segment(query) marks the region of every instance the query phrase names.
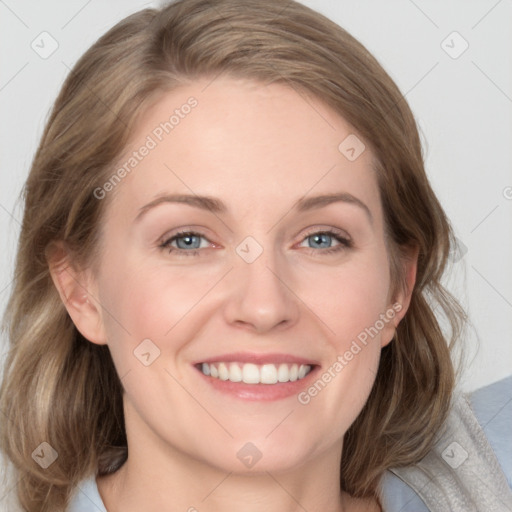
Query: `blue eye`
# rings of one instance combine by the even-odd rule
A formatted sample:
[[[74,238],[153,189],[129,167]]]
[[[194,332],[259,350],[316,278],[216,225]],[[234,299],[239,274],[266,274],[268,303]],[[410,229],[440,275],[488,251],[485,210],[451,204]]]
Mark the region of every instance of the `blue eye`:
[[[328,254],[336,252],[352,247],[351,240],[334,231],[329,230],[325,231],[319,231],[306,235],[304,241],[309,240],[308,249],[320,249],[312,251],[315,254]],[[200,254],[200,249],[206,246],[201,247],[201,239],[209,242],[207,238],[199,233],[190,231],[184,231],[176,234],[163,242],[159,247],[163,249],[167,249],[169,253],[175,253],[186,256],[196,256]],[[334,240],[338,245],[332,245]]]
[[[202,237],[192,234],[187,234],[175,238],[177,245],[179,249],[187,249],[192,248],[197,249],[200,245],[200,238]],[[183,242],[181,248],[180,245],[180,241]]]
[[[312,251],[316,253],[329,254],[351,247],[352,247],[352,242],[347,238],[342,236],[336,232],[328,230],[326,231],[321,231],[312,233],[306,236],[304,240],[309,240],[309,244],[308,247],[312,249],[320,249],[320,251]],[[333,240],[339,244],[332,246]]]
[[[198,255],[202,239],[207,240],[204,236],[198,233],[192,232],[180,232],[162,243],[159,247],[168,249],[170,253],[177,252],[187,256],[194,256]],[[177,247],[170,245],[174,242],[176,242]]]

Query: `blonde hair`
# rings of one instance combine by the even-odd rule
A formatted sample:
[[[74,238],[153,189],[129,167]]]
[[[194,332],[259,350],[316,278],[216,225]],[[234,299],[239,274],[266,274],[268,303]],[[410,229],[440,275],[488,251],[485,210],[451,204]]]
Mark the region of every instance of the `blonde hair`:
[[[424,168],[421,145],[414,117],[398,88],[376,60],[357,40],[329,19],[296,2],[268,0],[180,0],[159,10],[147,9],[131,15],[112,28],[83,55],[70,72],[55,103],[38,148],[24,190],[25,208],[16,261],[14,285],[4,320],[8,330],[10,345],[0,392],[0,406],[7,420],[1,421],[0,446],[16,472],[18,500],[25,511],[64,511],[77,483],[94,473],[105,474],[115,471],[125,461],[127,452],[121,385],[107,347],[95,345],[81,336],[69,317],[50,276],[47,252],[53,241],[65,241],[79,264],[94,265],[99,261],[102,217],[109,200],[97,201],[93,191],[107,181],[142,111],[161,94],[194,79],[224,74],[269,83],[278,82],[321,100],[352,125],[375,155],[377,176],[384,211],[394,284],[404,286],[401,262],[410,246],[419,248],[417,277],[409,309],[392,342],[382,350],[378,373],[366,406],[345,435],[341,471],[341,488],[357,497],[377,496],[379,477],[387,468],[411,464],[426,455],[449,409],[455,374],[449,348],[459,335],[464,318],[462,309],[441,283],[453,237],[449,223],[428,182]],[[56,461],[44,470],[30,455],[44,440],[59,452]],[[445,336],[434,313],[435,306],[452,327]]]

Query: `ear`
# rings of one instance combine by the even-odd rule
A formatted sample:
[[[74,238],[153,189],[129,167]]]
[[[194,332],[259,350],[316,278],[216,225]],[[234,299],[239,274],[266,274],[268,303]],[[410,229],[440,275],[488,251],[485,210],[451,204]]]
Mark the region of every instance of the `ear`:
[[[47,250],[46,255],[51,276],[55,286],[66,309],[78,331],[88,340],[97,344],[107,344],[102,318],[102,308],[96,297],[98,297],[96,283],[92,271],[88,269],[80,271],[73,263],[70,252],[63,242],[54,242]]]
[[[419,246],[413,246],[404,250],[400,256],[405,286],[399,286],[395,294],[391,296],[387,311],[386,313],[387,317],[392,317],[388,322],[381,337],[381,346],[383,347],[390,343],[393,338],[397,328],[400,322],[404,317],[409,307],[416,280],[418,258],[419,250]]]

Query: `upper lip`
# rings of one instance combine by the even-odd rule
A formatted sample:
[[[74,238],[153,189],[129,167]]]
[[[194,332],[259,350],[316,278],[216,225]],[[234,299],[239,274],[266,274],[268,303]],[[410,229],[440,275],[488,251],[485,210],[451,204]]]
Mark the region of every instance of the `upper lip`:
[[[314,365],[318,364],[315,360],[282,353],[254,353],[240,352],[236,353],[222,354],[197,361],[193,364],[224,362],[234,362],[260,364],[283,363],[292,363],[308,365]]]

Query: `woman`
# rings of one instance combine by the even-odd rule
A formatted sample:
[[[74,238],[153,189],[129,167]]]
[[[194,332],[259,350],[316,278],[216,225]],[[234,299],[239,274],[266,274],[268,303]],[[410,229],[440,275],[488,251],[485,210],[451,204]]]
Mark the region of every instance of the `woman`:
[[[16,281],[8,311],[11,346],[1,392],[3,449],[15,469],[22,510],[275,510],[392,510],[383,477],[389,468],[409,467],[428,457],[452,418],[466,418],[464,406],[450,408],[456,375],[449,355],[465,316],[456,302],[440,283],[453,237],[448,221],[426,178],[415,121],[399,90],[373,57],[343,29],[304,6],[293,2],[184,0],[159,10],[144,10],[125,19],[103,36],[76,64],[57,99],[26,183],[26,204],[16,269]],[[447,340],[434,313],[436,306],[452,327]]]

